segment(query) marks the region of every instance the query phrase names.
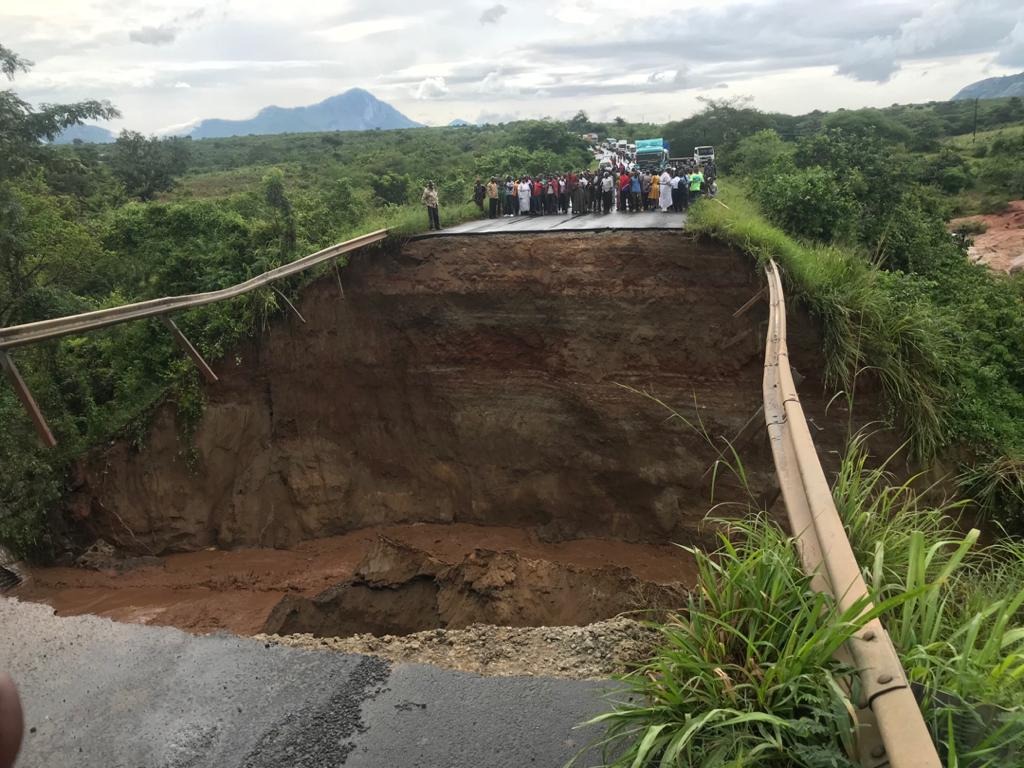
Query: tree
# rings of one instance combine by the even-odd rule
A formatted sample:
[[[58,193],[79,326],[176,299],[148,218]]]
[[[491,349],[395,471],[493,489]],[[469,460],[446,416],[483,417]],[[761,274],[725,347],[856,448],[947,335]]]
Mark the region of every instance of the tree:
[[[283,261],[289,259],[294,253],[296,247],[297,239],[295,218],[291,203],[286,195],[284,187],[284,176],[280,169],[274,169],[263,178],[263,183],[265,200],[275,214],[275,227],[277,228],[280,245],[280,255]]]
[[[625,127],[626,123],[625,119],[620,116],[616,116],[613,121],[616,127],[620,128]]]
[[[158,193],[172,188],[176,178],[187,169],[189,161],[188,140],[180,138],[160,139],[153,137],[148,138],[137,132],[123,130],[115,143],[109,164],[115,176],[122,181],[128,194],[144,201],[153,200]]]
[[[567,127],[572,131],[578,133],[586,133],[595,131],[597,127],[590,119],[585,111],[579,110],[574,117],[567,122]]]
[[[792,166],[793,145],[785,143],[775,130],[763,130],[741,140],[734,151],[723,159],[723,169],[750,177],[757,177],[772,168],[782,165]]]
[[[2,90],[0,94],[0,181],[11,178],[35,165],[39,165],[45,162],[46,147],[43,142],[51,141],[65,129],[89,119],[112,119],[120,114],[109,102],[92,100],[62,105],[43,105],[38,109],[34,109],[11,90]],[[13,79],[17,71],[29,72],[31,62],[18,56],[0,44],[0,71],[9,79]]]

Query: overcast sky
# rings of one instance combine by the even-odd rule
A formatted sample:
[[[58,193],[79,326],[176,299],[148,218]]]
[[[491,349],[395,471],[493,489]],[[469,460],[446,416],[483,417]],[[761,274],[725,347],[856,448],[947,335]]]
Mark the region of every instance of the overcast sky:
[[[658,122],[687,116],[701,107],[697,97],[751,96],[758,108],[793,112],[946,99],[975,79],[1024,71],[1024,0],[869,0],[735,0],[628,2],[621,0],[444,0],[434,3],[387,0],[131,0],[1,0],[0,43],[35,61],[31,74],[18,76],[13,88],[33,103],[105,97],[121,109],[124,118],[111,125],[153,132],[209,117],[246,118],[267,105],[294,106],[313,103],[355,86],[366,88],[417,121],[442,125],[455,118],[496,122],[522,117],[567,117],[584,108],[593,118],[624,117]]]

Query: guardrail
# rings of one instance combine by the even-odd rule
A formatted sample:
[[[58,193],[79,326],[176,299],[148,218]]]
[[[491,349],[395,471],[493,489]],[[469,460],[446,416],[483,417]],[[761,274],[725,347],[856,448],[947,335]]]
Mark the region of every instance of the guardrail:
[[[763,386],[765,416],[781,491],[805,570],[812,575],[812,587],[832,594],[843,611],[869,594],[832,497],[831,491],[815,449],[790,370],[786,336],[786,312],[782,282],[777,265],[771,261],[767,268],[770,308]],[[857,704],[860,722],[857,737],[861,763],[869,768],[940,768],[941,763],[895,649],[880,620],[874,618],[859,631],[845,649],[861,680],[861,699]]]
[[[34,423],[40,438],[47,445],[54,448],[56,441],[42,413],[14,363],[8,350],[21,346],[70,335],[75,335],[121,323],[152,317],[160,317],[182,348],[193,360],[204,376],[211,382],[217,381],[217,377],[201,355],[181,332],[168,315],[173,313],[235,298],[338,257],[344,254],[383,240],[388,236],[388,229],[382,229],[329,247],[230,287],[205,293],[155,299],[113,308],[4,328],[0,328],[0,364]]]

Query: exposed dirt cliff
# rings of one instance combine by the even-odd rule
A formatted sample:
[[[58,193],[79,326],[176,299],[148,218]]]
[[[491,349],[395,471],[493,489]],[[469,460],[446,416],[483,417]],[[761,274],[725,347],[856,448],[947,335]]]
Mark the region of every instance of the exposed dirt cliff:
[[[733,437],[753,418],[743,453],[753,492],[774,496],[772,464],[760,418],[763,332],[767,309],[761,302],[738,318],[732,316],[762,285],[749,259],[713,242],[693,240],[676,231],[429,238],[407,244],[400,252],[358,253],[343,273],[345,296],[341,297],[333,274],[308,288],[297,305],[307,324],[289,314],[278,319],[264,335],[214,366],[222,382],[207,388],[208,403],[194,440],[196,465],[188,467],[170,404],[161,410],[141,451],[123,441],[93,455],[82,466],[68,513],[103,538],[140,555],[248,545],[280,547],[378,524],[456,522],[529,528],[546,540],[595,537],[654,542],[695,540],[707,509],[715,455],[703,439],[678,422],[666,423],[666,410],[620,385],[648,390],[690,418],[699,417],[711,435]],[[812,323],[792,320],[790,347],[807,412],[824,431],[815,435],[822,453],[839,446],[848,414],[835,404],[825,416],[820,345]],[[718,501],[741,497],[739,490],[718,475]]]

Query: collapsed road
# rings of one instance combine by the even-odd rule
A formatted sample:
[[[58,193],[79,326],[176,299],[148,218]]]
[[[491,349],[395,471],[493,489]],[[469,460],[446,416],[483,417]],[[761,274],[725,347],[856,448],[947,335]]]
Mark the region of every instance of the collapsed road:
[[[748,258],[722,245],[674,231],[509,233],[477,237],[455,234],[352,257],[340,294],[333,274],[308,286],[296,306],[304,321],[279,316],[265,332],[214,364],[219,381],[207,387],[204,413],[191,437],[183,439],[173,402],[159,406],[144,441],[118,440],[95,451],[78,465],[64,515],[69,551],[61,568],[38,569],[16,595],[42,604],[0,601],[0,626],[17,627],[0,650],[0,660],[22,687],[31,728],[22,765],[205,766],[319,765],[492,767],[559,766],[593,736],[572,728],[605,707],[602,680],[549,679],[573,676],[564,661],[526,670],[500,663],[505,648],[459,667],[513,676],[492,678],[416,664],[392,666],[381,658],[435,660],[438,645],[503,636],[463,628],[587,625],[632,612],[679,606],[693,577],[691,563],[672,543],[697,546],[708,539],[704,521],[712,484],[717,502],[772,501],[778,484],[759,422],[764,307],[760,280]],[[839,450],[850,413],[824,389],[821,340],[812,322],[797,322],[789,341],[793,364],[807,375],[805,408],[822,431],[820,449]],[[389,648],[379,658],[306,650],[300,646],[354,648],[330,639],[363,633],[414,636],[436,630],[430,653],[422,658]],[[745,487],[709,470],[718,455],[708,435],[729,437],[745,457]],[[687,427],[639,390],[650,391],[708,430],[705,436]],[[183,632],[300,635],[295,643]],[[595,678],[617,667],[611,662],[579,674]],[[147,627],[70,614],[96,614]]]

